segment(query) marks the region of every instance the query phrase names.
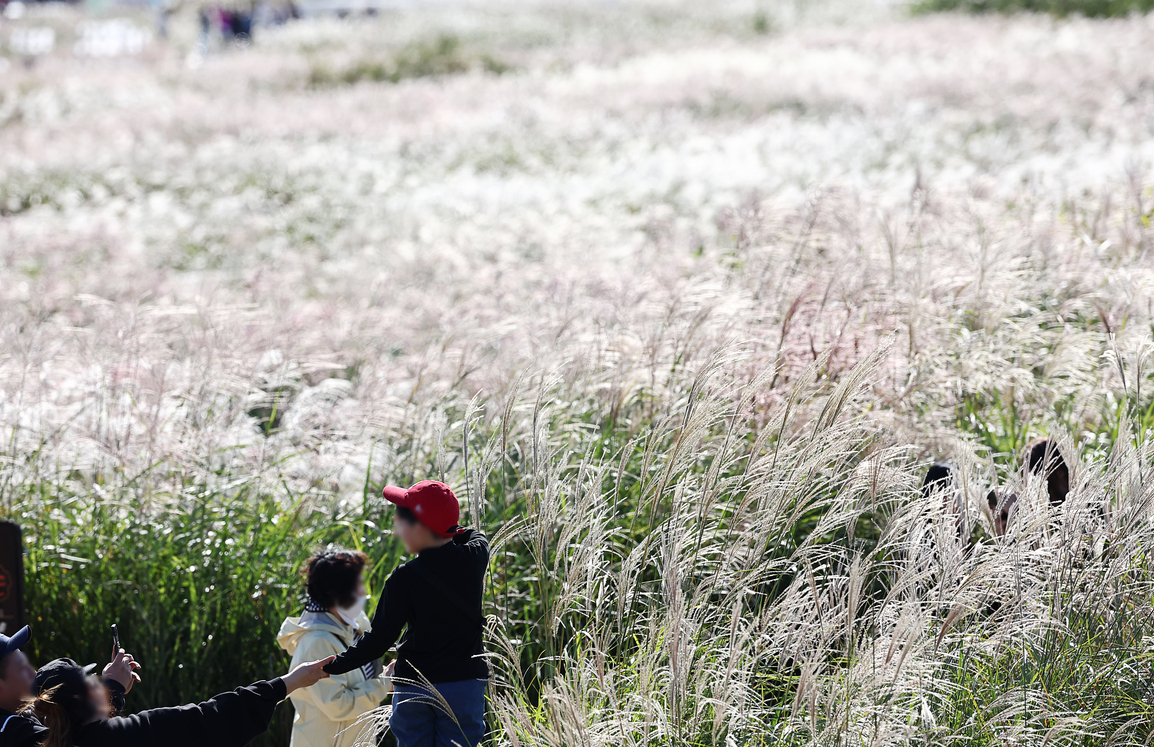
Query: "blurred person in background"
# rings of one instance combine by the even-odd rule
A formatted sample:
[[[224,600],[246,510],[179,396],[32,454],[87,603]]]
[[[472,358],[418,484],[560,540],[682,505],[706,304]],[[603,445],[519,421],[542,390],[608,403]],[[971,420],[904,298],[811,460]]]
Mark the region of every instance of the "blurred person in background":
[[[285,619],[278,636],[279,645],[291,655],[293,665],[343,653],[372,629],[364,611],[368,598],[364,579],[367,557],[362,553],[340,548],[330,548],[317,553],[305,565],[307,599],[304,612],[300,616]],[[369,661],[290,696],[295,710],[291,742],[291,747],[353,747],[361,730],[357,722],[360,717],[379,706],[391,689],[391,670],[383,672],[378,656]]]
[[[211,29],[211,21],[208,7],[202,6],[198,10],[198,27],[199,31],[196,49],[201,54],[207,53],[209,45],[209,37]]]
[[[408,489],[391,486],[384,488],[384,497],[395,505],[394,532],[410,555],[417,556],[392,571],[375,611],[372,631],[325,668],[332,676],[352,671],[385,654],[406,629],[397,650],[396,683],[389,726],[400,747],[476,747],[485,737],[485,692],[489,673],[483,645],[484,617],[482,611],[484,578],[489,564],[489,545],[484,533],[459,526],[460,506],[450,487],[438,481],[422,481]]]
[[[33,681],[34,698],[28,708],[46,730],[42,747],[206,747],[241,747],[266,730],[276,705],[298,689],[310,686],[328,676],[322,669],[331,659],[310,662],[293,668],[288,674],[270,681],[262,681],[218,695],[200,704],[151,709],[126,717],[115,717],[107,686],[89,675],[93,665],[82,666],[69,658],[55,659],[37,671]]]

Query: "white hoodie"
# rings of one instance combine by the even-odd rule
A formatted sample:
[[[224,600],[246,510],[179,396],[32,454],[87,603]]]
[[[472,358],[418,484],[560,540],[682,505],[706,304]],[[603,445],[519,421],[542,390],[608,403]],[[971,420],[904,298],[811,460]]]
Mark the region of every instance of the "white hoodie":
[[[380,704],[392,688],[390,680],[383,677],[367,681],[361,669],[355,669],[343,675],[334,675],[308,688],[298,689],[290,695],[295,711],[290,747],[353,747],[366,723],[357,724],[357,719]],[[354,642],[357,634],[370,629],[370,623],[364,613],[358,618],[356,628],[347,625],[340,619],[327,612],[307,612],[298,618],[285,618],[277,638],[279,645],[292,656],[292,666],[342,653]]]

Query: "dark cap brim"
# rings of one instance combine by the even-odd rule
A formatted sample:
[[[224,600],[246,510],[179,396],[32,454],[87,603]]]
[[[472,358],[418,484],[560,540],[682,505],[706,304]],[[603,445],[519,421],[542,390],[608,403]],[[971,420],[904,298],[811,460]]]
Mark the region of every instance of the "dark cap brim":
[[[9,639],[4,653],[5,655],[14,651],[18,650],[28,643],[30,639],[31,633],[29,626],[25,626]]]

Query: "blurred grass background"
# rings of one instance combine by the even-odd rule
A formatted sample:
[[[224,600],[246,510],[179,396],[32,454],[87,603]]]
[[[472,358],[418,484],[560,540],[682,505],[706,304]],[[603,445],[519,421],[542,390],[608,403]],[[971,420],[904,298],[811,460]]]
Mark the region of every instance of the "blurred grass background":
[[[973,13],[994,12],[1004,13],[1017,12],[1029,12],[1046,13],[1062,16],[1077,14],[1089,17],[1099,17],[1122,16],[1133,13],[1146,13],[1154,8],[1154,0],[915,0],[911,8],[916,12],[960,11]]]

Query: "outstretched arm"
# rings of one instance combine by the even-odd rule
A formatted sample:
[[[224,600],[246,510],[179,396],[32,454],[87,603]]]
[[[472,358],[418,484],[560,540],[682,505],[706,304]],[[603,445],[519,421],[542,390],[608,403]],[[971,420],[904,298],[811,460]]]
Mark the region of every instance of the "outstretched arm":
[[[153,747],[158,744],[167,747],[241,747],[266,730],[276,705],[294,690],[314,684],[327,676],[322,669],[329,659],[300,665],[284,676],[270,681],[262,681],[222,694],[202,703],[170,708],[152,709],[130,716],[92,722],[80,729],[75,739],[77,747]]]
[[[306,689],[299,690],[291,696],[295,703],[307,703],[313,705],[332,721],[345,721],[354,720],[366,712],[379,706],[391,689],[391,678],[378,677],[349,684],[338,678],[327,678]],[[322,659],[340,653],[340,649],[332,637],[314,637],[306,650],[296,653],[306,659]]]
[[[375,611],[372,623],[372,630],[367,633],[355,644],[337,657],[335,661],[324,668],[326,672],[334,675],[343,674],[381,657],[391,649],[398,639],[407,620],[407,596],[403,580],[397,578],[402,571],[399,567],[385,583],[384,589]]]

